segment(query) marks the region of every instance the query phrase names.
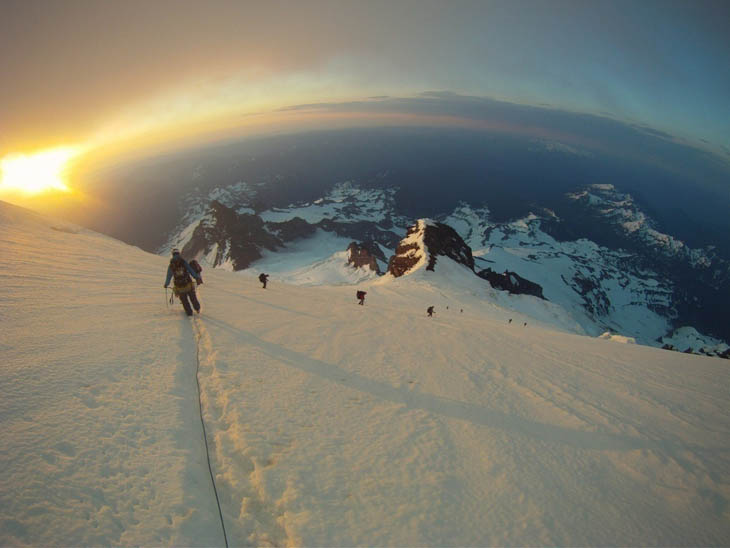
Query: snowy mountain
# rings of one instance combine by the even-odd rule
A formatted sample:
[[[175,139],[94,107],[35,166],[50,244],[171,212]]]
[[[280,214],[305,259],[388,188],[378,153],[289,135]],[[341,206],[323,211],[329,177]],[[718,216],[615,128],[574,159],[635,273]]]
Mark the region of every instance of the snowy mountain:
[[[548,300],[499,291],[449,256],[439,255],[433,271],[420,268],[403,277],[374,276],[357,284],[368,293],[364,307],[356,304],[353,285],[293,285],[273,280],[265,290],[250,273],[206,268],[200,292],[203,315],[187,318],[178,303],[169,304],[162,286],[168,260],[82,228],[56,222],[0,202],[0,252],[5,266],[1,297],[0,426],[3,432],[0,466],[0,545],[224,545],[224,530],[229,545],[329,546],[600,545],[724,545],[729,535],[730,418],[729,371],[725,360],[686,354],[571,333],[580,329],[564,308]],[[434,318],[425,317],[426,307],[435,306]],[[318,233],[319,248],[329,237]]]
[[[237,270],[248,268],[253,262],[261,259],[265,251],[291,249],[306,239],[314,237],[321,231],[348,241],[340,250],[344,251],[353,240],[359,245],[369,248],[376,258],[385,263],[384,250],[391,249],[400,238],[392,229],[392,218],[389,213],[392,200],[392,192],[362,192],[347,182],[336,187],[326,197],[310,204],[304,204],[284,210],[279,209],[256,213],[248,206],[250,200],[256,198],[254,193],[234,194],[215,189],[212,194],[218,197],[226,195],[229,206],[216,199],[210,201],[207,209],[201,213],[200,207],[193,208],[192,223],[178,228],[163,249],[163,253],[174,247],[181,248],[185,256],[198,258],[211,266]],[[231,205],[232,195],[244,200],[244,205]],[[321,261],[326,255],[316,257],[315,261]]]
[[[211,266],[238,270],[251,267],[259,271],[271,271],[278,280],[311,285],[329,278],[312,272],[322,272],[323,264],[332,265],[341,283],[363,278],[348,271],[337,255],[354,245],[370,249],[380,272],[404,273],[417,262],[419,240],[424,249],[443,245],[451,249],[452,258],[474,270],[494,287],[515,294],[528,294],[560,305],[585,332],[598,335],[607,331],[637,339],[642,344],[664,346],[662,339],[680,327],[691,326],[705,333],[706,344],[693,345],[692,352],[717,346],[711,341],[730,337],[726,326],[718,321],[722,293],[730,280],[730,267],[713,249],[693,250],[677,239],[661,232],[630,196],[609,185],[593,185],[567,195],[558,213],[544,207],[522,219],[493,223],[488,205],[474,206],[463,202],[418,229],[418,220],[399,214],[396,188],[364,188],[350,181],[333,186],[322,198],[281,208],[256,210],[256,193],[251,187],[240,182],[229,191],[214,189],[207,214],[199,215],[200,208],[194,208],[194,222],[175,231],[163,253],[173,246],[182,247],[187,256],[201,258]],[[440,234],[429,244],[425,243],[426,234]],[[441,254],[437,248],[431,257]],[[216,199],[224,197],[227,205]]]
[[[674,313],[664,315],[672,319],[672,327],[692,326],[705,333],[721,339],[730,340],[730,325],[726,320],[727,311],[730,306],[730,261],[714,247],[692,248],[676,238],[657,229],[657,223],[639,207],[631,195],[617,190],[613,185],[592,185],[581,192],[568,194],[569,199],[574,205],[570,210],[564,209],[560,214],[569,219],[575,230],[578,226],[583,234],[603,246],[623,250],[628,254],[627,269],[631,271],[649,270],[656,274],[655,278],[671,292],[671,305]],[[561,223],[552,223],[552,230]],[[561,232],[559,227],[553,234]]]
[[[655,272],[632,265],[632,255],[623,251],[613,251],[587,240],[559,242],[543,230],[544,220],[533,215],[525,219],[495,227],[488,232],[482,243],[484,247],[475,253],[477,265],[484,268],[503,269],[516,272],[541,285],[545,299],[560,304],[594,335],[609,330],[635,337],[647,345],[667,332],[676,313],[672,306],[671,288],[667,288]]]
[[[662,233],[655,229],[655,224],[641,209],[636,203],[631,195],[620,192],[612,184],[594,184],[581,191],[568,194],[569,198],[575,201],[587,214],[597,218],[601,218],[613,227],[616,232],[635,241],[636,243],[655,250],[656,255],[687,262],[691,266],[697,268],[707,268],[711,267],[715,258],[712,248],[703,250],[690,248],[681,241],[667,234]]]

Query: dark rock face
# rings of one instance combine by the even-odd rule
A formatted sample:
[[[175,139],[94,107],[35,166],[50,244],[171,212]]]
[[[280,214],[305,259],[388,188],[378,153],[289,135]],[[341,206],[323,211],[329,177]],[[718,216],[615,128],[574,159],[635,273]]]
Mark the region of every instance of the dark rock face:
[[[665,350],[669,350],[677,352],[681,352],[690,354],[703,355],[712,357],[716,357],[724,359],[730,359],[730,348],[723,351],[714,351],[711,349],[707,349],[703,347],[696,351],[690,346],[683,351],[669,343],[665,343],[661,348]]]
[[[585,308],[594,316],[605,316],[609,314],[611,303],[609,298],[599,282],[604,277],[602,273],[595,273],[590,277],[584,274],[577,272],[572,279],[572,282],[561,276],[565,284],[572,288],[574,291],[582,296]]]
[[[434,271],[438,256],[446,256],[474,271],[474,261],[470,247],[462,239],[455,230],[446,224],[419,221],[409,228],[405,239],[401,241],[396,250],[395,255],[390,258],[388,270],[395,277],[402,276],[412,269],[423,257],[427,249],[428,255],[427,270]]]
[[[356,242],[351,242],[347,248],[348,254],[348,264],[352,265],[355,268],[368,267],[373,271],[380,274],[380,269],[377,262],[374,248],[380,251],[374,243],[370,242],[364,242],[359,244]]]
[[[217,266],[226,261],[226,253],[230,258],[235,270],[245,269],[254,261],[261,258],[261,249],[267,249],[273,251],[283,245],[282,241],[265,230],[263,221],[258,215],[240,214],[216,201],[212,201],[208,215],[195,229],[192,237],[182,250],[183,256],[192,257],[210,253],[217,243],[217,252],[212,266]]]
[[[542,287],[538,284],[530,281],[513,272],[506,271],[502,274],[495,272],[492,269],[488,268],[476,274],[487,280],[496,289],[505,290],[512,294],[525,294],[534,296],[545,300]]]
[[[419,262],[420,258],[416,255],[409,255],[408,252],[419,248],[418,244],[410,244],[406,245],[399,245],[396,249],[396,254],[390,258],[387,271],[395,277],[399,277],[405,274],[409,271]]]
[[[403,240],[397,247],[393,256],[389,259],[388,268],[388,272],[395,277],[399,277],[410,271],[420,260],[424,251],[418,243],[413,242],[403,243]],[[419,225],[417,224],[408,228],[405,240],[419,232]]]
[[[434,271],[434,267],[437,261],[437,256],[441,255],[446,256],[458,263],[468,267],[472,272],[474,269],[474,261],[471,249],[451,226],[441,223],[435,223],[435,225],[426,225],[425,229],[424,242],[429,252],[429,262],[426,270]]]
[[[282,222],[267,222],[265,225],[268,230],[282,241],[287,242],[293,241],[297,239],[309,237],[316,232],[316,225],[311,224],[298,216],[288,221]]]

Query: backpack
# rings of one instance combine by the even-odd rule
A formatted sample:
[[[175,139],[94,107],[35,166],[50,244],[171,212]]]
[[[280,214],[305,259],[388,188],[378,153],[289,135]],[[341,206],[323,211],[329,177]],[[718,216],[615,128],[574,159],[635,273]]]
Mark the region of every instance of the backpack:
[[[188,263],[193,269],[196,273],[200,274],[202,271],[202,267],[198,262],[197,260],[193,259]]]
[[[176,287],[183,287],[187,285],[192,282],[190,275],[185,265],[185,261],[181,258],[177,258],[170,261],[170,266],[173,273],[174,283]]]
[[[261,273],[259,276],[259,281],[263,283],[267,278],[268,277],[265,273]]]
[[[366,292],[364,291],[357,291],[356,295],[357,299],[361,300],[365,298]]]

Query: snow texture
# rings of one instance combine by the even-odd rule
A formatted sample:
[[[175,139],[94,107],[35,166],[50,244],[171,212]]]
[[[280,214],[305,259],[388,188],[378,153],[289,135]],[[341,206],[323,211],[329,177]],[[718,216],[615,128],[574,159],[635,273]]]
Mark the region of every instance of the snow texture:
[[[273,282],[266,290],[250,275],[207,269],[200,293],[204,314],[187,319],[178,303],[168,308],[162,286],[167,260],[86,230],[54,222],[0,202],[0,251],[5,269],[0,298],[0,429],[0,545],[153,545],[220,546],[224,542],[206,462],[195,377],[198,363],[202,405],[216,484],[230,546],[344,546],[727,545],[730,534],[730,372],[726,361],[573,334],[553,327],[557,305],[532,298],[513,298],[491,289],[464,267],[441,257],[436,273],[422,269],[402,278],[380,277],[357,286],[369,292],[364,306],[357,306],[353,286],[305,287]],[[433,304],[437,313],[429,319],[424,311]],[[507,300],[526,312],[504,308]]]

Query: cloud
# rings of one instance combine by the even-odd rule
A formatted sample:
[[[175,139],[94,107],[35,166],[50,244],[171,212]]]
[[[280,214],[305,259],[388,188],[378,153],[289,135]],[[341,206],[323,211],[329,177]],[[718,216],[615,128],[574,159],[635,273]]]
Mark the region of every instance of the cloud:
[[[391,97],[376,101],[362,101],[310,103],[285,107],[282,112],[296,112],[307,111],[320,114],[333,113],[343,116],[356,113],[383,117],[385,123],[391,115],[396,124],[399,116],[413,116],[411,123],[464,127],[546,139],[595,152],[622,157],[661,167],[666,170],[695,178],[701,177],[727,194],[730,165],[722,156],[699,146],[695,146],[667,132],[641,124],[631,123],[604,116],[566,111],[561,109],[524,105],[487,98],[461,95],[451,91],[427,91],[412,97]]]
[[[664,1],[587,3],[579,0],[558,0],[532,3],[526,10],[522,3],[484,0],[398,0],[329,0],[246,2],[219,0],[127,0],[112,3],[92,0],[39,1],[3,0],[0,29],[0,156],[7,151],[85,141],[98,133],[115,134],[121,117],[131,126],[147,128],[149,119],[185,123],[208,116],[239,116],[265,108],[362,97],[391,109],[405,106],[397,98],[427,90],[416,98],[441,102],[458,117],[483,108],[485,103],[470,104],[466,96],[491,97],[516,104],[538,105],[596,114],[604,111],[610,119],[634,120],[662,131],[707,139],[716,146],[728,143],[727,125],[723,120],[730,88],[730,73],[724,71],[730,36],[725,27],[728,2],[669,3]],[[501,110],[493,106],[492,120]]]

